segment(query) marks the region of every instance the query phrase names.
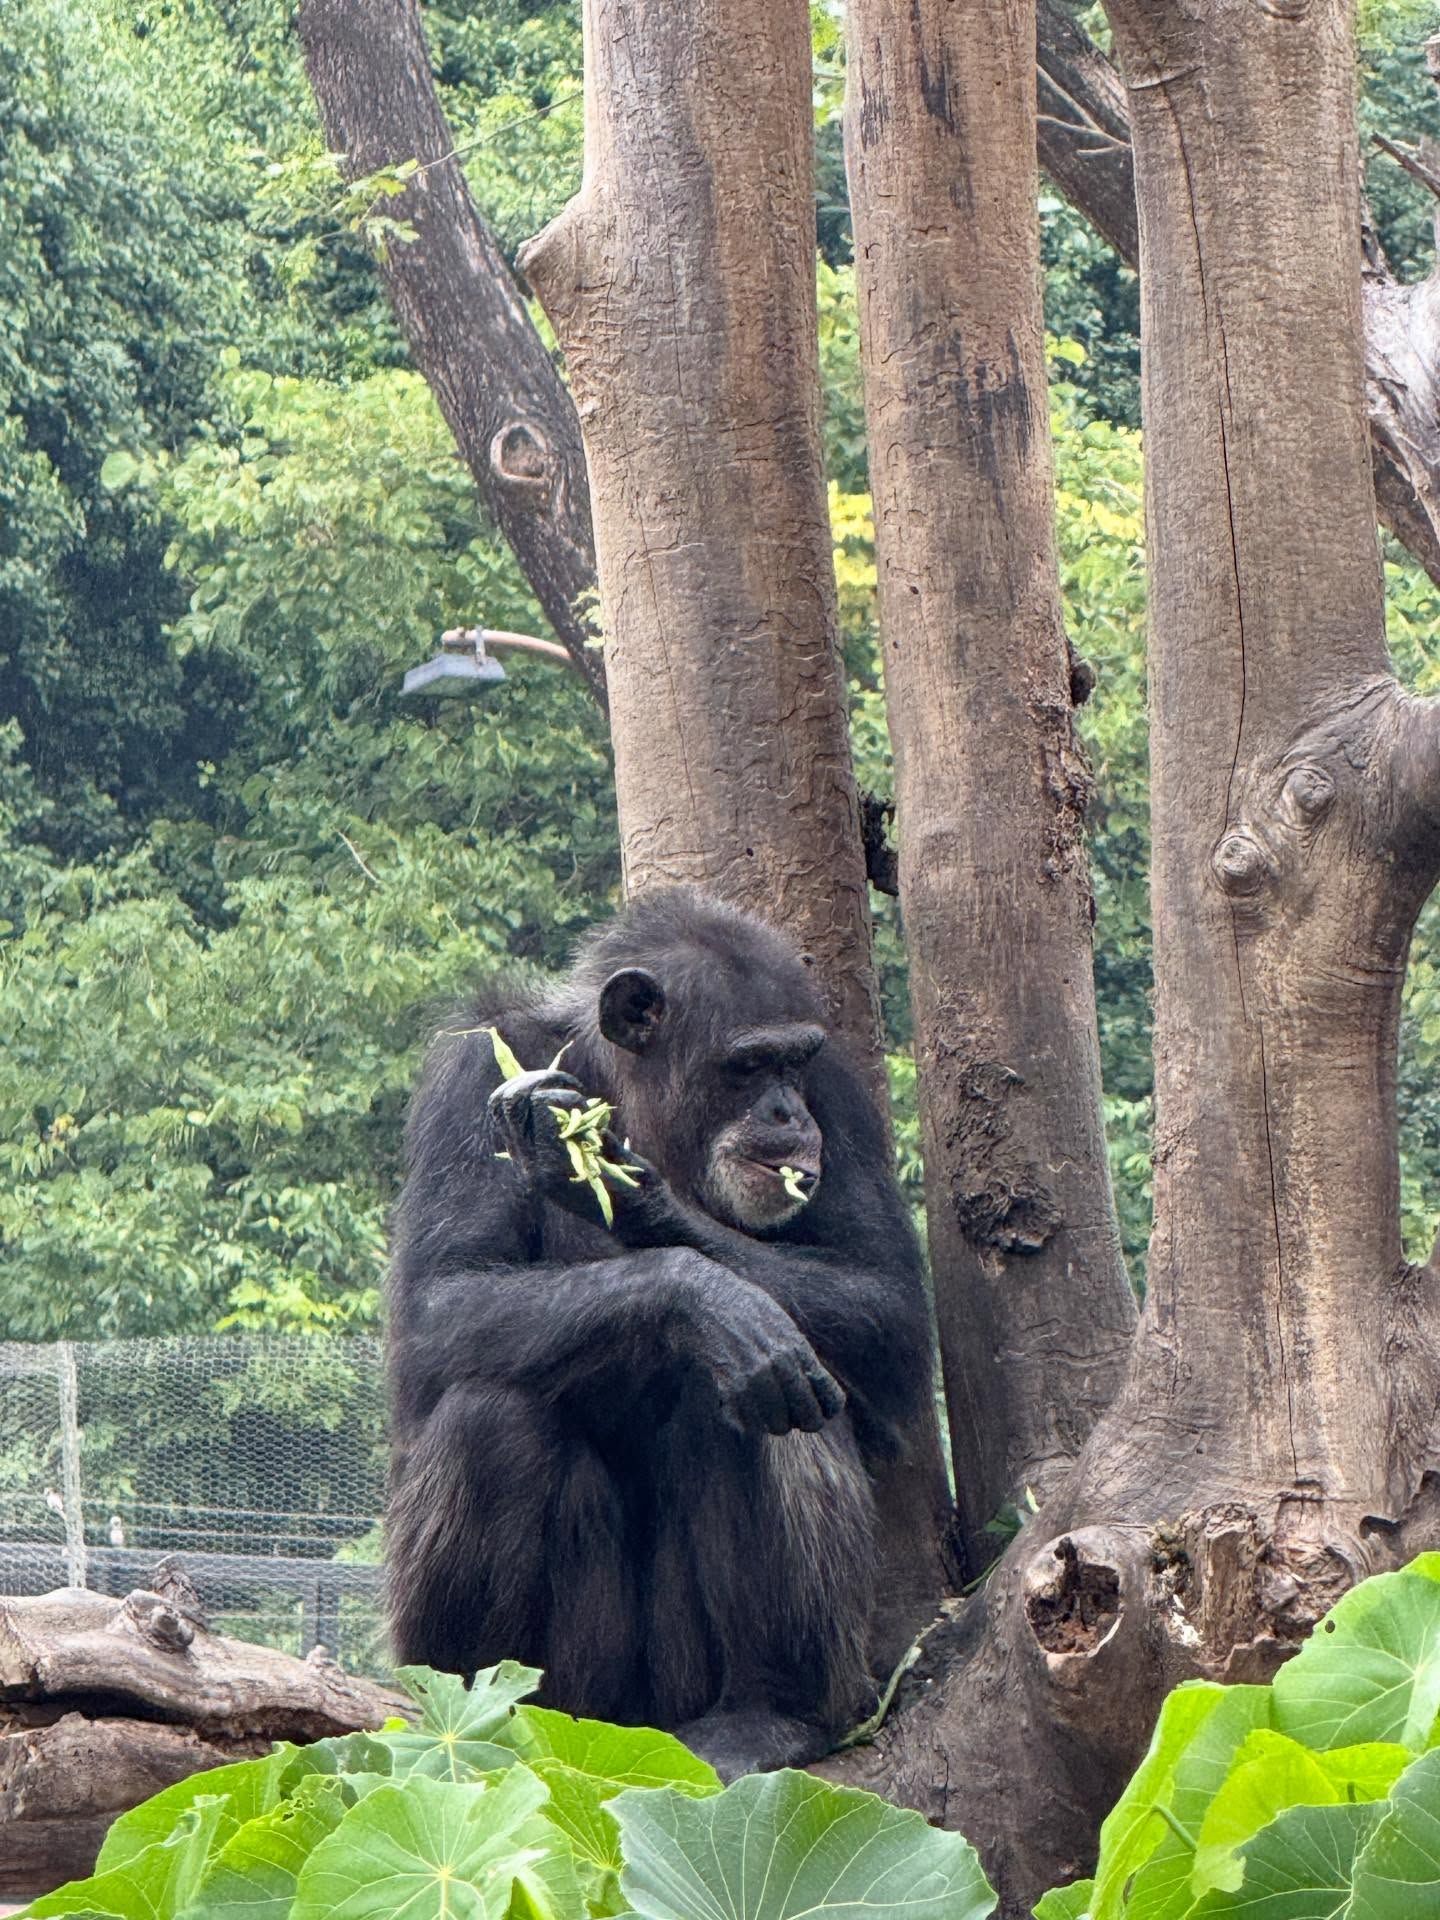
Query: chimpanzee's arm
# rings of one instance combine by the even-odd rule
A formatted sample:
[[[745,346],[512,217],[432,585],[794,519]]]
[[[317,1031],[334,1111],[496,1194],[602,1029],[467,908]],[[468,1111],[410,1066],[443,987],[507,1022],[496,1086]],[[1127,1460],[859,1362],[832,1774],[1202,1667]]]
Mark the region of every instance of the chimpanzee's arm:
[[[517,1388],[605,1427],[614,1425],[639,1396],[679,1384],[686,1375],[701,1374],[713,1385],[722,1417],[741,1432],[815,1431],[845,1403],[843,1395],[793,1321],[773,1299],[690,1248],[633,1250],[610,1260],[504,1268],[435,1277],[412,1284],[392,1308],[391,1363],[397,1426],[403,1430],[424,1419],[446,1388],[464,1378]]]
[[[759,1288],[780,1304],[859,1407],[883,1427],[903,1427],[933,1391],[929,1313],[919,1269],[908,1256],[909,1222],[897,1222],[896,1244],[886,1252],[872,1246],[868,1260],[860,1247],[848,1254],[825,1246],[761,1240],[712,1220],[710,1216],[676,1201],[668,1221],[672,1244],[690,1247]]]

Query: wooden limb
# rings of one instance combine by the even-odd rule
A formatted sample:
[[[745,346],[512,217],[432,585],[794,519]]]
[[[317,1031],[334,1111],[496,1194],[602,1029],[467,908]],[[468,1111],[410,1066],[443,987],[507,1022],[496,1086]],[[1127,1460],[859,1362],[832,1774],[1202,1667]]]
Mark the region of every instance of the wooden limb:
[[[27,1900],[90,1872],[110,1823],[130,1807],[195,1772],[267,1753],[270,1743],[266,1736],[207,1741],[192,1728],[122,1718],[92,1719],[77,1710],[46,1723],[29,1725],[11,1709],[0,1708],[0,1899]]]
[[[901,905],[909,952],[931,1256],[966,1573],[978,1574],[995,1551],[985,1526],[1006,1506],[1062,1477],[1120,1380],[1136,1316],[1111,1199],[1102,1117],[1083,816],[1090,783],[1071,711],[1088,678],[1065,641],[1055,547],[1036,207],[1032,21],[1022,0],[998,12],[981,0],[851,0],[847,134],[888,723],[895,751]]]
[[[412,159],[422,163],[403,194],[386,204],[389,216],[413,229],[413,238],[392,245],[378,267],[410,349],[436,398],[484,501],[578,671],[604,706],[604,668],[578,608],[595,581],[588,487],[578,422],[568,391],[534,325],[505,257],[474,204],[436,91],[417,0],[306,0],[297,18],[307,69],[328,141],[351,180]]]
[[[655,8],[630,0],[586,0],[586,164],[580,193],[520,254],[520,263],[556,330],[583,426],[594,516],[626,891],[688,881],[788,927],[832,995],[837,1025],[883,1100],[866,878],[848,730],[822,454],[815,289],[809,14],[802,0]]]

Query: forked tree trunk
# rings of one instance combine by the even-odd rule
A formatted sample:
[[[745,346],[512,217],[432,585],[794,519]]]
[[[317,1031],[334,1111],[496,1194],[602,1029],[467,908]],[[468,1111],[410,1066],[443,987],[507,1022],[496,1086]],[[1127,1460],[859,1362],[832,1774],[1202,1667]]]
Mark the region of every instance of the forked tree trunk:
[[[590,476],[626,889],[689,880],[775,921],[794,934],[832,994],[837,1023],[883,1096],[866,877],[849,741],[820,438],[813,220],[810,21],[804,0],[585,0],[586,134],[581,193],[522,253],[522,265],[557,330],[582,423]],[[891,1660],[932,1613],[942,1582],[940,1531],[949,1506],[935,1430],[916,1459],[896,1473],[880,1502],[890,1537],[877,1659]]]
[[[1132,103],[1141,228],[1151,632],[1157,1116],[1155,1224],[1147,1298],[1126,1383],[1060,1492],[1026,1531],[990,1585],[985,1645],[901,1718],[865,1772],[974,1838],[1016,1917],[1045,1885],[1088,1868],[1097,1821],[1142,1749],[1163,1691],[1182,1677],[1264,1680],[1346,1586],[1440,1536],[1432,1486],[1440,1373],[1436,1272],[1406,1265],[1399,1240],[1394,1058],[1409,932],[1440,867],[1440,713],[1396,687],[1385,654],[1364,406],[1352,20],[1344,0],[1195,8],[1185,0],[1112,0],[1111,13]]]
[[[900,877],[920,1080],[929,1228],[962,1534],[970,1574],[981,1572],[997,1550],[984,1525],[1030,1486],[1043,1495],[1065,1470],[1118,1386],[1136,1316],[1113,1211],[1102,1119],[1090,931],[1092,904],[1082,830],[1090,780],[1072,722],[1072,668],[1060,608],[1040,279],[1034,85],[1034,0],[850,1],[848,149],[879,576],[880,622],[900,833]]]
[[[579,604],[594,585],[594,557],[583,450],[573,404],[525,305],[498,244],[474,205],[433,81],[418,0],[303,0],[296,22],[329,147],[339,154],[348,180],[413,160],[422,163],[403,194],[385,203],[386,214],[413,227],[414,238],[392,244],[378,267],[413,356],[435,396],[484,501],[557,635],[603,706],[605,677]]]
[[[1440,582],[1440,359],[1440,303],[1435,270],[1424,282],[1406,285],[1396,280],[1372,238],[1363,253],[1367,396],[1375,504],[1381,520],[1436,582]],[[1062,191],[1131,266],[1137,264],[1139,247],[1130,134],[1130,112],[1119,76],[1101,52],[1055,0],[1038,0],[1039,148],[1041,163]],[[1440,40],[1427,47],[1432,74],[1440,70]],[[1432,169],[1418,168],[1433,192],[1439,184]],[[1323,167],[1329,158],[1315,155],[1311,163]]]

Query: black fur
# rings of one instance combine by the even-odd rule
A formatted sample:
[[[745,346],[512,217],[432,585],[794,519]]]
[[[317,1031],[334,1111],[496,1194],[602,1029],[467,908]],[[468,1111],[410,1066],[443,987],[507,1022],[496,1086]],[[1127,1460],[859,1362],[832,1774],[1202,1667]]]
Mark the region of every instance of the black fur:
[[[465,1673],[503,1657],[532,1661],[546,1672],[544,1698],[568,1711],[677,1729],[726,1772],[799,1762],[821,1753],[874,1696],[863,1652],[874,1577],[870,1468],[903,1445],[931,1386],[930,1340],[918,1249],[889,1162],[881,1121],[842,1051],[832,1041],[806,1059],[804,1030],[824,1024],[812,979],[780,935],[687,889],[644,898],[584,942],[570,973],[551,994],[483,999],[441,1031],[414,1101],[408,1129],[409,1172],[397,1216],[388,1324],[394,1459],[388,1540],[393,1636],[398,1657]],[[764,1169],[823,1136],[823,1169],[810,1204],[772,1226],[742,1230],[706,1209],[707,1158],[720,1138],[739,1140],[743,1165],[768,1193]],[[552,1103],[577,1103],[575,1085],[616,1108],[612,1149],[640,1183],[614,1186],[615,1226],[607,1231],[588,1188],[568,1184],[550,1116]],[[501,1093],[489,1035],[478,1029],[495,1022],[525,1069],[546,1069],[566,1049],[558,1074],[534,1074]],[[654,976],[659,998],[628,978],[610,993],[606,1030],[622,1034],[642,1012],[647,1024],[633,1045],[601,1038],[601,989],[628,968]],[[738,1033],[756,1050],[771,1032],[801,1034],[793,1060],[767,1069],[734,1048]]]

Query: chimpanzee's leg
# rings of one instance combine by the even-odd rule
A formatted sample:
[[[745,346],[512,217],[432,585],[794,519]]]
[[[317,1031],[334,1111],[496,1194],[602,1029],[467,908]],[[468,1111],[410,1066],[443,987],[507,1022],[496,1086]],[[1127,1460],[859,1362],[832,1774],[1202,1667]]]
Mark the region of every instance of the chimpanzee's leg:
[[[614,1487],[594,1454],[531,1397],[512,1389],[470,1381],[451,1386],[405,1451],[386,1517],[391,1626],[396,1659],[467,1674],[506,1657],[546,1668],[545,1694],[572,1711],[607,1717],[622,1712],[634,1694],[639,1643],[632,1570],[626,1565],[623,1518]]]
[[[845,1414],[815,1434],[795,1432],[778,1438],[743,1438],[713,1425],[689,1430],[693,1442],[703,1430],[705,1441],[692,1456],[690,1501],[684,1521],[690,1563],[710,1638],[714,1679],[706,1709],[678,1729],[727,1778],[749,1770],[804,1763],[829,1750],[838,1736],[868,1711],[876,1692],[864,1651],[874,1583],[874,1515],[870,1488]]]

